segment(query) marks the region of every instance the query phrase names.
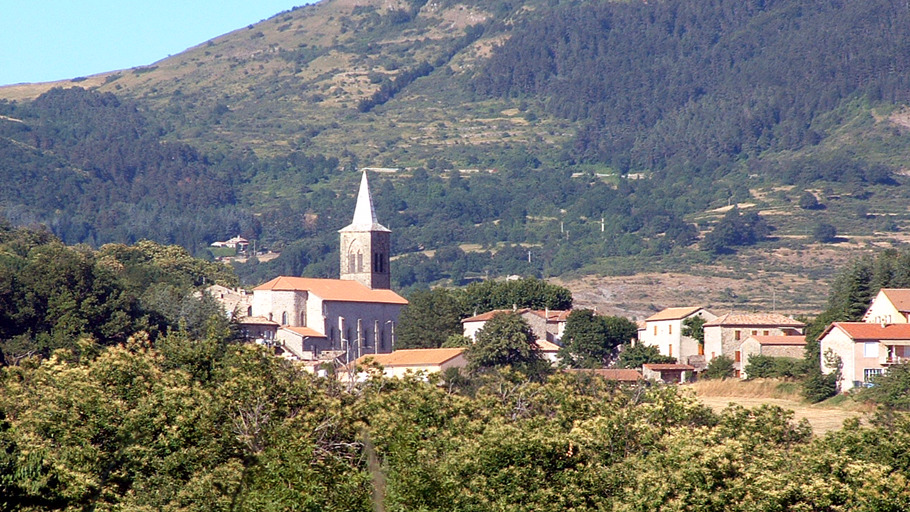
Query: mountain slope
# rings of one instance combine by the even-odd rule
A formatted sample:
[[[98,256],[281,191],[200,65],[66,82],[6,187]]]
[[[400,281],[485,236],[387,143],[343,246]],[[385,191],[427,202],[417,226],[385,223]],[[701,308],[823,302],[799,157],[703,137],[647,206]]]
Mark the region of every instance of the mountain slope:
[[[114,153],[140,155],[154,147],[183,148],[177,165],[126,165],[100,149],[84,152],[85,145],[52,127],[106,122],[89,109],[73,115],[37,108],[61,93],[55,91],[33,103],[21,101],[50,87],[0,88],[0,96],[21,100],[0,106],[1,150],[7,182],[25,184],[0,199],[6,215],[16,222],[46,222],[58,231],[77,220],[64,239],[97,243],[151,235],[200,250],[212,239],[239,229],[287,251],[275,264],[240,269],[252,280],[277,272],[333,273],[333,233],[349,214],[355,178],[346,171],[366,166],[408,168],[378,180],[384,220],[396,231],[396,252],[407,254],[399,285],[504,273],[628,272],[647,267],[683,267],[749,253],[738,247],[719,247],[728,252],[698,253],[698,240],[722,221],[726,205],[757,212],[774,230],[759,248],[806,248],[818,223],[835,224],[843,240],[900,244],[894,231],[907,225],[905,163],[910,156],[903,104],[908,95],[910,17],[906,4],[894,0],[807,2],[802,0],[613,2],[571,1],[326,0],[316,5],[293,9],[145,67],[74,80],[90,104],[111,93],[142,116],[131,137],[90,139]],[[140,193],[147,182],[207,189],[198,196]],[[72,195],[24,201],[38,194],[37,175]],[[798,199],[809,192],[825,207],[800,209]],[[114,215],[89,214],[91,197],[102,197],[93,209],[119,212]],[[169,219],[163,232],[152,220],[161,214]],[[53,141],[38,145],[36,133]]]

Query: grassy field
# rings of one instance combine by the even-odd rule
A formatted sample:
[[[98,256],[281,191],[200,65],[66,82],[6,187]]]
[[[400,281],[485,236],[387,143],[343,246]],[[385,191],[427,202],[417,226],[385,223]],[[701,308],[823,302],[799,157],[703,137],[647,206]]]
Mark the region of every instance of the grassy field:
[[[850,418],[862,418],[873,410],[870,406],[850,400],[835,399],[817,404],[808,404],[801,399],[797,383],[769,380],[741,381],[732,379],[721,381],[702,381],[686,385],[685,388],[691,390],[701,402],[717,412],[732,404],[750,408],[758,407],[762,405],[775,405],[794,412],[794,416],[797,421],[807,419],[816,435],[823,435],[827,432],[841,428],[844,421]]]

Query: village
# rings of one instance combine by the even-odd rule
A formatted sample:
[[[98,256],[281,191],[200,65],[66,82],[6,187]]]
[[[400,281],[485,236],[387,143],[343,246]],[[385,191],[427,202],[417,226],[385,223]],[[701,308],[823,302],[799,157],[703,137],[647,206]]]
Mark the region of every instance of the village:
[[[273,348],[275,353],[323,376],[330,371],[348,380],[366,379],[366,366],[380,367],[386,376],[425,375],[468,366],[465,347],[396,349],[395,328],[407,300],[390,289],[390,230],[377,221],[366,170],[363,171],[352,223],[340,230],[340,278],[328,279],[279,276],[250,290],[213,285],[207,292],[223,306],[226,313],[239,324],[246,340]],[[602,367],[586,369],[611,380],[629,383],[644,381],[680,383],[696,381],[712,362],[724,357],[732,361],[732,378],[747,379],[750,359],[757,356],[797,360],[804,358],[807,345],[804,322],[776,312],[730,312],[719,314],[699,305],[671,306],[637,322],[637,334],[617,349],[639,345],[656,349],[664,361],[645,363],[637,368]],[[843,392],[870,385],[873,378],[910,358],[910,289],[880,289],[860,322],[833,322],[818,337],[823,373],[838,373],[837,391]],[[461,320],[464,338],[473,343],[489,321],[501,314],[517,314],[531,329],[537,354],[556,368],[561,367],[560,351],[571,310],[515,308],[478,312]],[[247,240],[237,238],[221,244],[248,244]]]

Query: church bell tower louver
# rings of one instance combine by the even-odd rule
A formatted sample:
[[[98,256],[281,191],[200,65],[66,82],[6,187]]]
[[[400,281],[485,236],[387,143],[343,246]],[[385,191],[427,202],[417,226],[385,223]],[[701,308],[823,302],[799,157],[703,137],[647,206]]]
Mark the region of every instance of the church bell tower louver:
[[[340,230],[340,279],[357,281],[372,289],[391,289],[389,265],[391,231],[377,222],[375,211],[370,193],[366,171],[363,171],[352,223]]]

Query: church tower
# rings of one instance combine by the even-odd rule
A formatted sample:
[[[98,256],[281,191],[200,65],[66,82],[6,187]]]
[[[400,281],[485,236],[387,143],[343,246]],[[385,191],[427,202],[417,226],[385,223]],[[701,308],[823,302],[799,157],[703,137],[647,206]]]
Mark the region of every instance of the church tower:
[[[362,177],[352,223],[340,230],[340,279],[357,281],[372,289],[390,289],[389,257],[390,253],[390,230],[378,223],[370,194],[366,171],[364,171]]]

